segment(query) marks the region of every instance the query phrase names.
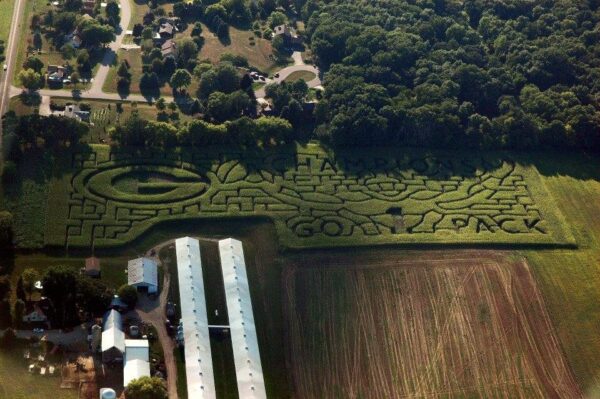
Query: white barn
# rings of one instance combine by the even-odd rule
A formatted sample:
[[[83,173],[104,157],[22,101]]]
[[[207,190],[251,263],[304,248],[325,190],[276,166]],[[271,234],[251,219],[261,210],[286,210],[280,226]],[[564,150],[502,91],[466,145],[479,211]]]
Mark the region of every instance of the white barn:
[[[121,359],[125,350],[125,335],[122,326],[122,318],[120,313],[113,309],[106,313],[104,317],[103,329],[101,337],[101,342],[102,358],[104,362],[115,361]]]
[[[125,388],[133,380],[145,376],[150,376],[149,349],[149,343],[147,339],[135,340],[129,340],[125,340],[124,372],[123,374],[124,382],[123,384]]]
[[[255,325],[249,286],[242,243],[232,238],[219,240],[219,250],[224,283],[234,357],[239,398],[256,398],[266,399],[266,392]]]
[[[176,239],[176,249],[180,298],[181,320],[183,328],[187,390],[188,397],[196,399],[205,398],[212,399],[216,397],[213,368],[203,278],[199,244],[198,240],[188,237]]]
[[[157,265],[155,261],[149,258],[139,258],[128,261],[128,284],[134,286],[139,290],[147,290],[148,293],[156,293],[158,290],[158,276]]]

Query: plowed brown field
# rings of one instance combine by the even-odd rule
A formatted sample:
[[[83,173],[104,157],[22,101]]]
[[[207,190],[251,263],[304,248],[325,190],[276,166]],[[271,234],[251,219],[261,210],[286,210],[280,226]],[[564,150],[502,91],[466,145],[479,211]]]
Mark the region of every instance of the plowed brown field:
[[[566,362],[550,321],[540,292],[525,260],[488,251],[459,251],[434,251],[420,252],[368,251],[346,254],[335,251],[296,256],[284,278],[288,324],[288,345],[295,396],[299,398],[405,398],[457,397],[512,398],[581,398],[581,393]]]

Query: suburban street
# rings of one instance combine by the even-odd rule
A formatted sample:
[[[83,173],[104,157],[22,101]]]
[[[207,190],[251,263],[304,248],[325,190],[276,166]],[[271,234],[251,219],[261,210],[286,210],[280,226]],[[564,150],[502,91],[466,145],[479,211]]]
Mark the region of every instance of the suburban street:
[[[127,31],[131,17],[131,6],[129,0],[120,0],[120,31],[116,37],[115,41],[111,43],[105,54],[100,66],[95,76],[91,87],[88,91],[90,95],[95,95],[103,93],[102,89],[110,68],[110,66],[114,64],[116,60],[118,51],[120,48]]]

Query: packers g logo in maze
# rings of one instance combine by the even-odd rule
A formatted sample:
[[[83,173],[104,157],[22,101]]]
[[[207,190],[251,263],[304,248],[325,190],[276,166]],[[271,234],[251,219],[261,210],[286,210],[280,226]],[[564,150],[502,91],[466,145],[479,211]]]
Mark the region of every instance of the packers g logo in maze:
[[[102,202],[109,200],[119,203],[129,203],[137,206],[147,204],[171,204],[196,198],[205,192],[210,183],[206,179],[195,171],[163,165],[122,165],[109,168],[91,169],[84,170],[74,178],[74,187],[80,187],[84,189],[83,195],[90,199],[94,199]]]

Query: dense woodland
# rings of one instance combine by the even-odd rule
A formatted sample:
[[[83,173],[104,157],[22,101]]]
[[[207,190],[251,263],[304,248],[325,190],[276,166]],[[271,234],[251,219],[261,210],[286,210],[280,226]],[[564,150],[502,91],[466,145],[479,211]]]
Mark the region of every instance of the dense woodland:
[[[463,0],[420,0],[402,1],[380,0],[337,0],[329,1],[307,0],[302,7],[303,16],[308,20],[306,32],[312,49],[325,74],[325,99],[317,106],[318,135],[340,145],[377,145],[393,143],[430,146],[472,146],[488,148],[532,148],[552,146],[600,149],[600,115],[599,110],[600,66],[600,2],[596,0]]]

